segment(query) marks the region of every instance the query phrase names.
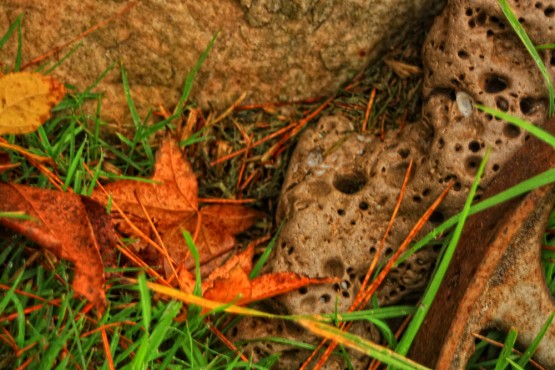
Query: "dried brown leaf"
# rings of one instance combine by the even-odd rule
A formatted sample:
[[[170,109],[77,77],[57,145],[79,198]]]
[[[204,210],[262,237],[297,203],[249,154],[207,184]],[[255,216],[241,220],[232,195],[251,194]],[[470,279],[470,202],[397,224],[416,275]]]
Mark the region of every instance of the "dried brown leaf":
[[[106,191],[111,194],[113,200],[133,221],[136,227],[156,241],[141,203],[146,210],[170,255],[179,267],[193,268],[194,262],[182,234],[183,230],[189,231],[194,237],[202,265],[206,264],[229,252],[235,244],[234,235],[248,229],[261,214],[241,205],[213,205],[198,209],[198,187],[197,180],[188,161],[184,158],[179,147],[173,138],[168,137],[162,143],[156,156],[155,171],[150,183],[126,180],[118,181],[105,187]],[[120,215],[114,212],[113,217],[120,231],[131,235],[131,228],[123,220]],[[92,197],[104,202],[109,198],[98,190]],[[205,274],[211,272],[204,269]],[[137,246],[140,250],[141,243]],[[169,267],[166,272],[170,273]]]
[[[88,198],[74,194],[42,189],[21,185],[0,182],[0,212],[23,212],[33,218],[28,220],[23,220],[11,218],[0,218],[0,223],[25,236],[61,258],[72,262],[75,267],[75,275],[73,285],[75,291],[89,300],[102,312],[106,306],[106,300],[103,287],[105,280],[101,252],[107,264],[114,264],[113,251],[116,238],[111,222],[102,205]]]

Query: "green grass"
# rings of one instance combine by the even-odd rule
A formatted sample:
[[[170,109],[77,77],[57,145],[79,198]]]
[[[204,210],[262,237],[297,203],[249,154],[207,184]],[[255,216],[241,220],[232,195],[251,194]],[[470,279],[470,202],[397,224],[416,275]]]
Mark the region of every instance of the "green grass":
[[[119,256],[120,266],[112,272],[139,279],[136,285],[117,278],[112,278],[107,294],[110,304],[106,313],[99,319],[94,312],[85,312],[86,302],[73,298],[71,266],[63,261],[56,261],[22,238],[14,237],[0,229],[0,283],[7,287],[0,290],[0,368],[13,368],[27,364],[28,368],[108,368],[100,327],[106,327],[109,349],[117,368],[202,368],[225,369],[242,368],[269,369],[279,358],[271,354],[255,363],[244,361],[224,345],[213,333],[198,307],[189,306],[185,321],[174,319],[183,315],[184,306],[180,301],[163,299],[148,288],[146,275]],[[149,115],[141,117],[134,105],[125,66],[121,65],[122,89],[130,109],[133,129],[111,135],[102,134],[108,125],[100,119],[101,101],[94,88],[112,66],[84,91],[68,86],[69,93],[57,108],[55,117],[35,133],[17,137],[9,135],[4,138],[37,154],[52,158],[55,164],[49,168],[63,180],[64,188],[88,196],[96,186],[96,180],[143,179],[152,173],[157,140],[168,129],[173,129],[179,116],[186,116],[198,108],[188,100],[194,78],[208,52],[209,47],[185,81],[180,101],[172,116],[153,125],[147,125]],[[242,189],[237,186],[242,159],[238,157],[215,167],[209,165],[215,158],[214,147],[225,143],[231,151],[243,148],[245,143],[240,131],[231,121],[237,121],[256,141],[302,117],[304,112],[318,108],[320,102],[294,105],[287,120],[274,112],[258,109],[233,112],[233,116],[199,130],[182,143],[199,177],[199,196],[233,198],[239,195],[257,200],[252,205],[271,214],[275,213],[276,201],[291,152],[291,144],[281,156],[265,164],[253,162],[247,166],[244,178],[258,172],[258,179]],[[378,347],[350,334],[344,335],[344,340],[360,350],[379,357],[386,363],[402,368],[415,367],[386,348],[406,353],[438,287],[466,217],[542,185],[555,182],[555,168],[485,201],[472,205],[467,201],[463,212],[448,220],[414,245],[407,255],[430,244],[437,236],[447,234],[448,246],[420,306],[381,307],[358,312],[324,315],[317,325],[326,335],[338,335],[330,324],[344,321],[369,320],[376,325],[386,340],[386,347]],[[361,125],[371,87],[378,90],[368,127],[378,128],[382,119],[394,125],[419,120],[421,75],[400,79],[382,62],[363,74],[323,111],[321,115],[342,114]],[[480,343],[470,366],[498,369],[508,366],[525,368],[542,335],[519,357],[510,353],[517,333],[505,337],[499,333],[491,333],[492,337],[506,344],[501,351]],[[10,159],[21,166],[1,175],[1,180],[50,188],[49,180],[18,153],[9,151]],[[261,236],[271,234],[273,238],[255,265],[252,276],[259,273],[273,246],[280,228],[267,219],[239,238],[240,247]],[[18,70],[21,63],[21,28],[19,17],[0,40],[0,48],[15,34],[18,47],[13,66],[5,66],[5,71]],[[388,57],[414,64],[420,63],[419,48],[413,42],[397,47]],[[555,251],[544,250],[542,255],[548,287],[555,294]],[[410,315],[415,317],[398,345],[393,335],[392,321]],[[220,312],[211,316],[212,324],[225,332],[233,321],[229,314]],[[289,344],[300,349],[314,349],[314,345],[270,336],[266,341]],[[253,149],[252,158],[262,157],[276,140]],[[78,45],[61,58],[60,62],[69,63]],[[533,129],[530,133],[540,135],[546,142],[553,143],[553,138]],[[83,109],[84,102],[96,103],[96,111]],[[555,246],[555,239],[546,234],[546,245]],[[19,214],[3,213],[0,217],[26,217]],[[530,129],[526,122],[514,121],[515,125]],[[56,63],[43,69],[49,73],[60,64]],[[550,228],[555,228],[555,212],[550,219]],[[348,358],[347,353],[339,348],[337,355]],[[550,45],[541,45],[531,49],[545,50]],[[93,176],[88,175],[85,164],[91,169]],[[189,245],[194,254],[195,248],[189,239]],[[510,123],[511,117],[499,116]]]

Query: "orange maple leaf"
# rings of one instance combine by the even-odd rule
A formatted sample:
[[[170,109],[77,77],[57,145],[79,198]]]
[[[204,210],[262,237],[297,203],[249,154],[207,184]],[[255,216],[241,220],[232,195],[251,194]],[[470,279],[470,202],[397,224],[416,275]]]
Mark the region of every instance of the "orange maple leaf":
[[[198,201],[198,183],[190,164],[183,156],[175,140],[166,137],[157,153],[154,173],[150,183],[130,180],[121,180],[105,186],[106,192],[112,196],[113,201],[133,222],[135,226],[148,235],[153,234],[148,222],[148,217],[151,218],[171,258],[178,266],[194,267],[194,261],[189,256],[189,250],[182,236],[182,230],[186,230],[193,234],[200,258],[200,263],[204,264],[230,251],[235,243],[234,235],[247,230],[262,213],[244,206],[232,204],[206,206],[199,210]],[[117,212],[113,211],[113,218],[119,231],[132,235],[130,227]],[[96,191],[92,197],[107,203],[108,197],[104,192]],[[158,241],[153,236],[151,240]],[[146,210],[147,214],[143,211],[143,206]]]
[[[115,265],[114,247],[116,243],[116,235],[110,223],[110,218],[106,213],[103,205],[84,196],[22,185],[0,182],[0,212],[21,212],[31,217],[31,219],[21,219],[0,217],[1,224],[25,236],[47,250],[61,258],[72,262],[75,266],[75,276],[73,280],[73,287],[78,294],[83,296],[93,303],[100,312],[104,312],[106,305],[106,299],[103,286],[105,282],[104,269],[104,264],[111,267]]]
[[[252,260],[254,253],[254,246],[252,243],[247,249],[232,257],[222,266],[214,270],[207,279],[203,281],[202,286],[203,297],[210,300],[225,303],[233,303],[239,305],[243,305],[289,292],[311,284],[333,283],[341,280],[337,278],[311,278],[291,272],[280,272],[263,275],[250,280],[249,275],[252,270]],[[181,270],[179,274],[180,284],[188,293],[192,293],[194,288],[194,278],[188,270]]]

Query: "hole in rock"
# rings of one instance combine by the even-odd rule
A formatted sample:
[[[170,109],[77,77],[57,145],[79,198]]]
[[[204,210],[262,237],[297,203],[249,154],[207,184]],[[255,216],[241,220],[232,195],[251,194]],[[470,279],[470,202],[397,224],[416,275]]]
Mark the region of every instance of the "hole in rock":
[[[331,300],[331,296],[329,294],[325,294],[320,297],[320,302],[323,303],[329,303]]]
[[[425,197],[429,195],[430,193],[430,189],[427,188],[423,190],[422,195],[423,196]]]
[[[423,200],[422,199],[421,197],[416,195],[417,196],[413,196],[413,200],[415,203],[419,203]]]
[[[465,164],[465,168],[466,172],[470,175],[474,175],[476,172],[480,164],[482,158],[477,156],[471,156],[466,159]]]
[[[467,59],[469,56],[469,54],[464,50],[459,50],[457,54],[460,59]]]
[[[364,211],[367,210],[368,210],[369,206],[367,202],[363,201],[362,200],[359,204],[359,209]]]
[[[345,290],[349,289],[350,285],[351,285],[349,281],[347,280],[343,280],[341,283],[341,287],[344,291]]]
[[[237,336],[238,331],[237,327],[233,327],[231,331],[230,335],[233,337]]]
[[[544,11],[544,15],[547,17],[553,17],[555,14],[555,8],[552,6],[548,6]]]
[[[365,175],[359,171],[355,171],[348,173],[340,174],[336,174],[333,181],[333,185],[336,189],[342,193],[347,194],[355,194],[363,188],[367,182]]]
[[[301,287],[298,291],[299,293],[303,295],[307,293],[308,292],[308,288],[306,287]]]
[[[445,143],[443,138],[439,138],[438,141],[438,148],[441,149],[443,148]]]
[[[442,212],[435,210],[431,215],[429,219],[429,222],[435,225],[440,224],[444,221],[445,218]]]
[[[472,16],[473,14],[473,12],[471,8],[467,8],[465,12],[466,15],[468,16]]]
[[[492,166],[492,170],[496,172],[500,169],[500,168],[499,164],[495,164]]]
[[[342,262],[338,259],[333,258],[328,260],[327,261],[324,265],[324,274],[328,276],[342,277],[344,274],[344,266]]]
[[[333,284],[333,289],[337,292],[338,292],[342,289],[340,289],[340,285],[338,283],[334,283],[336,284]]]
[[[472,20],[469,20],[468,24],[469,28],[473,28],[477,25],[476,24],[474,19],[470,19]]]
[[[519,105],[521,112],[526,115],[530,115],[534,113],[540,109],[542,109],[544,104],[542,100],[529,97],[526,97],[521,99]]]
[[[349,298],[350,294],[348,293],[350,292],[344,291],[343,290],[342,295],[344,298]]]
[[[509,108],[509,103],[505,98],[501,97],[496,97],[495,102],[496,102],[496,106],[501,110],[506,112]]]
[[[342,209],[338,209],[337,212],[339,216],[343,216],[345,215],[345,211]]]
[[[520,128],[511,124],[506,124],[504,128],[503,129],[503,134],[508,138],[512,139],[516,138],[520,136],[521,132]]]
[[[294,247],[292,246],[290,246],[287,251],[288,256],[289,255],[292,255],[294,252]]]
[[[509,84],[507,79],[503,77],[498,75],[493,74],[491,75],[486,76],[485,81],[484,90],[488,93],[498,93],[504,90],[508,87]]]
[[[469,143],[468,147],[471,152],[478,152],[481,148],[481,146],[479,142],[475,140],[474,140]]]
[[[543,4],[541,2],[537,2],[536,4],[535,2],[535,8],[540,9],[541,9],[543,8]]]
[[[486,16],[485,12],[480,12],[476,18],[476,24],[479,26],[485,25],[484,24],[487,18],[487,14]]]
[[[403,148],[398,151],[398,154],[402,157],[400,158],[406,159],[410,154],[410,149]]]
[[[456,191],[460,191],[462,186],[461,187],[461,183],[460,182],[456,182],[453,187],[453,190]]]

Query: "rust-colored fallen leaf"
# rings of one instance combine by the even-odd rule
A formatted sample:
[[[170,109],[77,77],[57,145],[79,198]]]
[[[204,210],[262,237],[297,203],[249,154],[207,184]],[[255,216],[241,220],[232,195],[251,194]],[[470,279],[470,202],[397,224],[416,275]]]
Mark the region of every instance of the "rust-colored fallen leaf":
[[[194,236],[202,265],[223,255],[231,250],[235,243],[234,235],[248,229],[260,215],[260,213],[242,205],[211,205],[198,210],[198,187],[197,180],[188,161],[184,158],[175,140],[168,137],[162,143],[156,157],[155,171],[150,183],[127,180],[123,180],[107,185],[104,189],[111,195],[113,200],[133,222],[135,226],[156,241],[148,222],[147,216],[143,210],[142,205],[152,220],[171,258],[180,266],[193,267],[195,262],[189,257],[189,250],[182,236],[182,230],[187,230]],[[131,229],[114,207],[112,216],[118,228],[122,233],[132,234]],[[97,190],[92,197],[105,203],[108,199],[105,193]],[[136,248],[140,249],[145,243],[139,243]]]
[[[9,228],[25,236],[61,258],[72,262],[75,267],[75,277],[73,283],[74,290],[94,304],[99,311],[103,312],[106,306],[106,300],[103,286],[105,282],[102,255],[105,259],[105,264],[114,264],[113,256],[116,236],[112,228],[110,218],[105,212],[105,208],[97,202],[83,196],[21,185],[0,182],[0,212],[23,212],[33,218],[28,220],[9,218],[0,218],[0,223]]]
[[[252,260],[254,253],[254,245],[251,245],[244,251],[232,257],[222,266],[214,270],[202,285],[203,297],[210,300],[225,303],[233,302],[238,305],[242,305],[272,297],[292,291],[308,285],[337,282],[337,278],[310,278],[290,272],[281,272],[263,275],[250,280],[249,275],[252,269]],[[186,269],[180,272],[180,284],[188,293],[192,293],[194,285],[194,278]]]
[[[34,131],[50,117],[50,110],[59,103],[65,94],[65,90],[64,85],[53,78],[38,73],[26,72],[20,72],[16,73],[11,73],[0,77],[0,135],[7,134],[22,134]]]

